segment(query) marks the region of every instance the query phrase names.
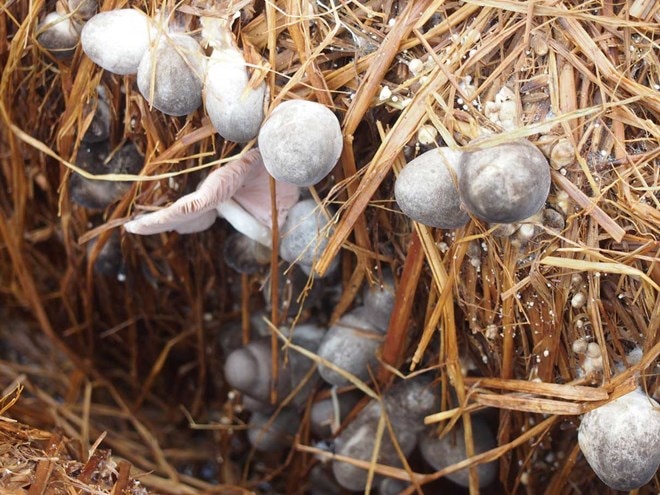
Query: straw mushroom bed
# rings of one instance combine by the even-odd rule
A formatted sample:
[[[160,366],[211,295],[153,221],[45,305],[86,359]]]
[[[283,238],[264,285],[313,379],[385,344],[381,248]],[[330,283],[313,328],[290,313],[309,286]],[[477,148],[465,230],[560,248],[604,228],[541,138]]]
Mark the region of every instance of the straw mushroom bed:
[[[300,422],[287,449],[273,453],[256,452],[246,440],[250,417],[223,375],[229,334],[246,343],[255,327],[270,337],[273,368],[291,353],[306,352],[282,331],[311,321],[327,328],[362,302],[364,287],[379,286],[390,272],[396,288],[392,315],[367,382],[347,377],[361,395],[336,434],[402,378],[418,372],[434,381],[438,406],[422,420],[448,436],[459,430],[466,444],[467,459],[436,470],[415,454],[393,466],[352,458],[340,459],[367,470],[372,492],[379,474],[403,481],[402,493],[605,493],[606,489],[580,452],[576,432],[583,414],[639,388],[658,401],[660,338],[660,4],[652,0],[611,2],[474,0],[460,1],[215,1],[216,7],[233,18],[232,31],[250,68],[251,84],[267,84],[266,116],[283,100],[302,99],[326,105],[339,119],[344,142],[339,162],[327,178],[301,192],[319,205],[327,246],[299,280],[278,255],[278,221],[273,220],[273,249],[250,275],[230,267],[232,227],[222,219],[205,231],[186,235],[171,232],[145,237],[129,234],[121,226],[139,214],[160,209],[193,190],[209,172],[256,144],[236,144],[218,136],[203,107],[182,118],[162,115],[139,93],[135,76],[114,75],[97,67],[78,46],[68,59],[38,43],[39,23],[56,8],[54,2],[11,0],[0,5],[0,486],[1,493],[162,493],[173,494],[308,493],[321,485],[315,475],[333,461],[332,435],[322,442],[309,428],[311,404],[328,396],[328,390],[311,389],[296,418]],[[474,218],[452,231],[427,227],[404,216],[394,200],[394,180],[408,161],[440,145],[471,152],[479,147],[527,138],[550,160],[552,185],[542,212],[519,225],[493,225]],[[85,208],[71,201],[72,173],[95,179],[75,161],[98,105],[99,85],[110,110],[109,156],[131,141],[144,161],[141,172],[102,176],[123,185],[117,199],[100,209]],[[166,11],[180,30],[197,37],[205,4],[104,1],[99,9],[136,8],[155,18]],[[479,415],[492,429],[497,446],[476,455],[470,417]],[[476,465],[497,460],[497,480],[480,490]],[[470,488],[460,488],[445,478],[468,466]],[[658,493],[657,474],[639,493]],[[376,446],[390,433],[383,421]],[[319,366],[327,363],[306,351]]]

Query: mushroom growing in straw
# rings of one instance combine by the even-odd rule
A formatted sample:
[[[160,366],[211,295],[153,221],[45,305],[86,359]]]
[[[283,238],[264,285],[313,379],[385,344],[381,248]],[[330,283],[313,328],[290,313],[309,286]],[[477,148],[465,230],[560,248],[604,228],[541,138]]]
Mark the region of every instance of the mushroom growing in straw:
[[[450,229],[460,227],[469,221],[469,215],[462,209],[457,184],[460,169],[459,164],[463,152],[444,147],[431,150],[419,156],[406,165],[397,178],[395,185],[395,196],[397,203],[403,212],[412,219],[427,226]]]
[[[169,206],[158,211],[140,216],[124,225],[127,231],[134,234],[147,235],[170,231],[176,231],[180,233],[191,233],[208,229],[214,222],[217,215],[225,218],[236,230],[266,246],[271,247],[271,226],[272,216],[270,196],[270,176],[266,173],[258,150],[251,150],[238,158],[215,170],[199,185],[197,190],[181,198]],[[294,186],[282,183],[276,183],[276,200],[279,225],[283,224],[289,210],[298,200],[299,190]]]
[[[278,180],[298,185],[302,187],[316,184],[329,174],[337,162],[341,154],[343,142],[339,121],[329,109],[318,103],[302,100],[291,100],[282,103],[275,108],[266,120],[260,130],[258,140],[265,166],[270,174]]]
[[[649,397],[640,389],[637,389],[587,413],[582,418],[578,432],[578,442],[581,450],[589,464],[601,480],[613,489],[629,491],[639,488],[649,482],[657,471],[660,464],[660,411],[658,403]]]
[[[264,101],[266,90],[265,81],[254,82],[250,80],[246,61],[234,40],[229,21],[218,17],[201,17],[202,37],[214,49],[206,65],[206,72],[204,80],[204,103],[211,122],[219,134],[225,139],[236,142],[247,142],[256,137],[264,117]]]

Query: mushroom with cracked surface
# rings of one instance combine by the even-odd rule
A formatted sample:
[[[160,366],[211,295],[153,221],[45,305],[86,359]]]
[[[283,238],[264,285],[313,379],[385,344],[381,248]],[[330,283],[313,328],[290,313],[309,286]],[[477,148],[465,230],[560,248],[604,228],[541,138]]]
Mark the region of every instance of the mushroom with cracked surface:
[[[264,122],[259,132],[258,140],[266,169],[275,179],[300,186],[311,186],[321,181],[333,169],[341,154],[344,145],[339,122],[335,114],[322,104],[303,100],[289,100],[278,105]]]
[[[270,198],[270,176],[266,173],[258,150],[251,150],[238,158],[215,170],[199,185],[197,190],[181,198],[169,206],[155,212],[139,216],[133,220],[126,223],[123,227],[130,233],[147,235],[170,231],[185,233],[199,232],[208,228],[214,223],[217,215],[224,217],[236,230],[267,247],[271,247],[271,226],[272,216]],[[298,188],[289,184],[276,183],[276,201],[278,213],[278,221],[283,224],[290,208],[297,202],[299,195]]]
[[[460,163],[459,190],[463,206],[476,217],[487,222],[500,223],[511,223],[523,220],[537,213],[542,207],[547,199],[551,183],[550,168],[546,158],[537,147],[526,140],[519,140],[462,153]]]
[[[637,489],[649,482],[657,471],[660,464],[660,411],[658,403],[638,388],[628,394],[586,413],[581,420],[578,432],[578,442],[581,450],[589,464],[600,479],[612,489],[627,491]]]
[[[449,229],[460,227],[469,221],[469,216],[462,207],[457,185],[460,174],[460,161],[463,153],[446,147],[441,147],[427,151],[410,162],[403,168],[396,180],[395,187],[395,198],[403,213],[412,219],[427,226]]]
[[[118,9],[99,13],[94,16],[85,24],[80,37],[83,49],[89,58],[99,66],[113,73],[121,75],[135,74],[144,55],[149,47],[152,36],[152,21],[145,13],[134,9]]]
[[[266,91],[265,81],[252,82],[248,73],[248,65],[242,53],[236,45],[227,20],[216,17],[201,17],[202,37],[214,49],[206,65],[206,71],[204,79],[204,104],[210,119],[217,132],[225,139],[240,143],[249,141],[256,137],[264,117],[264,102]]]

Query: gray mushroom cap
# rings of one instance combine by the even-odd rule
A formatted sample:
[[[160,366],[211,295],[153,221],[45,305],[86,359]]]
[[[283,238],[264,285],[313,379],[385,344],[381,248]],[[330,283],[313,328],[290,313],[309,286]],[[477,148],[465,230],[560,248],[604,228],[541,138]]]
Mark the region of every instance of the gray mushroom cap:
[[[550,167],[545,157],[537,147],[525,140],[521,140],[463,153],[460,164],[459,190],[464,207],[475,216],[487,222],[502,223],[511,223],[523,220],[537,213],[546,201],[551,184]]]
[[[422,456],[435,469],[440,470],[451,465],[462,461],[467,458],[463,424],[461,423],[440,439],[432,432],[420,434],[419,446]],[[475,454],[479,454],[497,447],[497,443],[493,433],[483,419],[473,417],[471,420]],[[492,462],[478,465],[479,487],[485,487],[494,481],[497,475],[497,462]],[[463,470],[447,475],[448,479],[464,487],[469,487],[469,469]]]
[[[259,132],[258,141],[266,169],[275,179],[301,186],[310,186],[319,182],[332,171],[340,156],[343,146],[343,140],[338,119],[328,108],[319,103],[302,100],[289,100],[277,106],[263,124]]]
[[[40,45],[51,53],[55,58],[62,59],[72,56],[74,52],[80,36],[75,23],[68,17],[56,12],[50,12],[39,25],[37,31],[37,40]]]
[[[149,46],[151,38],[151,22],[148,16],[140,11],[132,9],[119,9],[102,12],[92,17],[84,26],[81,33],[81,40],[83,49],[90,59],[102,68],[119,75],[135,74],[142,58]]]
[[[187,115],[195,111],[202,103],[202,83],[200,78],[203,72],[203,53],[199,44],[191,37],[187,35],[174,33],[169,35],[162,35],[152,47],[144,53],[137,70],[137,82],[140,92],[155,108],[168,115],[175,116]]]
[[[395,198],[403,213],[415,221],[431,227],[436,227],[449,229],[460,227],[468,222],[469,216],[462,208],[458,190],[456,184],[461,174],[460,161],[463,153],[444,147],[430,150],[417,157],[405,166],[397,178],[395,185]]]
[[[280,255],[283,259],[291,263],[298,263],[302,266],[311,266],[321,256],[327,245],[327,237],[324,233],[327,222],[322,210],[312,198],[297,203],[290,209],[285,223],[281,230]]]
[[[658,403],[638,389],[587,413],[583,416],[578,432],[578,442],[581,450],[589,464],[600,479],[612,489],[629,491],[641,487],[650,481],[657,471],[660,464],[660,411]]]

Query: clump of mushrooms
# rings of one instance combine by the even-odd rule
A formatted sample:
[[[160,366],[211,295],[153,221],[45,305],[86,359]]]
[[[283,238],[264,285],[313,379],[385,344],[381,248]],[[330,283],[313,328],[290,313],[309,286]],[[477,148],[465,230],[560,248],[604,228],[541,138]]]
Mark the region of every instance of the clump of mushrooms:
[[[547,160],[539,149],[526,140],[520,140],[463,152],[442,148],[425,153],[406,166],[400,174],[395,186],[396,200],[403,212],[415,220],[431,227],[454,228],[465,224],[469,214],[489,223],[513,223],[526,219],[539,211],[547,199],[551,183],[550,170]]]
[[[610,487],[616,490],[634,490],[648,483],[656,473],[660,464],[660,411],[659,404],[640,389],[637,389],[587,413],[582,418],[578,432],[578,444],[587,461],[599,478]]]
[[[339,159],[343,146],[343,141],[339,122],[337,118],[328,108],[321,104],[303,100],[291,100],[279,104],[271,113],[263,124],[259,132],[258,141],[264,160],[264,164],[270,174],[276,179],[303,187],[316,184],[329,174]]]
[[[430,382],[424,376],[399,382],[384,393],[381,401],[372,400],[345,429],[336,437],[335,450],[337,454],[369,462],[373,457],[377,439],[378,422],[385,411],[392,427],[396,442],[404,456],[408,456],[415,447],[418,433],[424,428],[423,418],[438,407],[437,394]],[[346,489],[357,491],[365,490],[368,475],[367,471],[354,465],[339,461],[333,461],[333,472],[339,484]],[[396,466],[401,462],[387,428],[385,427],[376,461],[381,464]]]

